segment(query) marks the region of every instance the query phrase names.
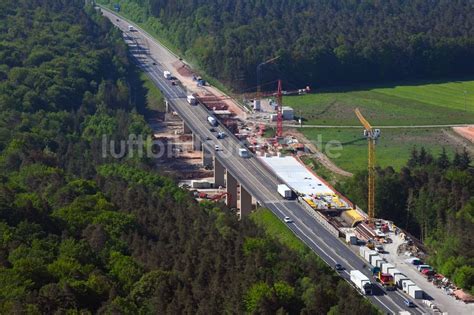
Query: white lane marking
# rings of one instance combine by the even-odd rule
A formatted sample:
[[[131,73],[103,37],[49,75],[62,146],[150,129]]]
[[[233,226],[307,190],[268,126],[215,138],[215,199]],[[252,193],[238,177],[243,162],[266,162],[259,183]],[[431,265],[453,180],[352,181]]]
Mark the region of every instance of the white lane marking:
[[[175,91],[169,87],[164,83],[158,79],[159,74],[154,71],[146,71],[151,77],[156,76],[155,80],[157,84],[171,96],[174,94],[173,99],[178,99],[180,98]],[[293,226],[302,234],[315,246],[330,259],[334,262],[337,262],[333,258],[316,243],[301,229],[296,225]],[[344,261],[345,261],[348,266],[354,268],[348,261],[337,254],[332,248],[328,249]],[[265,175],[263,171],[256,165],[252,163],[256,170],[263,175]],[[307,226],[298,218],[295,219],[302,224],[307,230],[311,231],[311,229]],[[390,308],[384,303],[378,297],[374,296],[380,303],[390,310]],[[141,63],[135,55],[134,56],[137,62],[144,66],[146,65]],[[285,201],[276,200],[274,201],[268,201],[271,202],[275,202],[284,203]],[[283,214],[276,204],[274,203],[274,205],[279,212]],[[401,310],[403,310],[399,306],[391,301],[395,306]],[[317,238],[321,239],[320,237],[313,233]],[[230,140],[231,148],[233,143]],[[274,182],[272,177],[270,181]],[[266,186],[262,186],[267,190]],[[286,201],[287,204],[291,202]],[[251,183],[255,184],[252,180]],[[346,270],[345,273],[349,274]],[[261,192],[261,189],[257,189]],[[241,164],[240,160],[238,163]],[[244,169],[248,171],[245,167]]]
[[[330,259],[336,264],[336,260],[335,260],[325,251],[317,244],[304,232],[300,229],[298,225],[293,224],[293,227],[296,229],[303,235],[313,244]],[[399,310],[404,310],[387,295],[386,298],[389,301]],[[392,311],[392,309],[385,304],[385,303],[381,301],[379,297],[375,296],[372,296],[389,310]],[[275,205],[275,207],[281,215],[285,216],[285,215],[282,210],[279,209],[277,205]],[[338,254],[334,252],[334,254],[340,258],[342,257],[338,255]],[[304,226],[308,229],[308,227],[303,223],[299,220],[303,225]],[[347,264],[351,267],[353,265]]]

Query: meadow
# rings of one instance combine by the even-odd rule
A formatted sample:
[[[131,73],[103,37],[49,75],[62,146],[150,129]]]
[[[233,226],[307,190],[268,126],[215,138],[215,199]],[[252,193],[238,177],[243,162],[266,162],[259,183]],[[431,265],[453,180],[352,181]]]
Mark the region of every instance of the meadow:
[[[396,85],[389,87],[364,87],[353,90],[341,89],[343,88],[317,91],[313,93],[301,96],[288,96],[283,99],[284,104],[293,107],[297,116],[302,116],[305,124],[324,125],[360,125],[354,113],[354,109],[358,107],[373,126],[402,125],[462,124],[474,122],[474,81],[453,81],[455,82],[411,85]]]
[[[451,156],[457,150],[462,150],[462,142],[454,141],[452,136],[447,136],[451,131],[447,128],[387,129],[382,126],[405,126],[428,125],[463,124],[474,122],[474,81],[455,81],[451,82],[405,85],[395,85],[387,87],[363,87],[356,89],[347,89],[341,88],[321,91],[301,96],[283,97],[284,104],[293,107],[297,116],[301,115],[305,125],[346,126],[356,126],[361,125],[353,110],[358,107],[372,125],[381,127],[382,135],[377,145],[377,165],[382,167],[391,166],[398,170],[405,165],[414,146],[419,148],[424,147],[435,155],[439,154],[444,146]],[[340,142],[343,147],[338,156],[328,156],[340,167],[351,172],[367,168],[367,142],[362,135],[363,128],[348,129],[344,128],[304,128],[300,130],[307,138],[314,141],[322,137],[323,148],[328,141],[335,140]]]
[[[376,164],[381,167],[391,166],[398,170],[405,165],[410,156],[411,150],[415,147],[419,150],[422,146],[436,157],[441,151],[444,146],[451,157],[456,150],[462,150],[462,146],[458,143],[452,142],[451,138],[447,137],[443,129],[382,129],[382,135],[376,146]],[[362,129],[342,129],[336,128],[332,129],[322,128],[306,128],[300,131],[308,138],[314,141],[321,138],[321,150],[337,165],[347,171],[353,172],[367,168],[367,141],[362,134]],[[334,154],[328,154],[325,152],[326,144],[331,141],[338,141],[342,146],[342,150],[331,152]]]

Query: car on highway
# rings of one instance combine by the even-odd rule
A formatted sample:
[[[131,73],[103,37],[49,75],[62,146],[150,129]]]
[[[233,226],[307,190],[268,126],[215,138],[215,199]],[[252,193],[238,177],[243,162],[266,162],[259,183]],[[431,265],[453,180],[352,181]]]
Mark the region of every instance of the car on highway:
[[[344,268],[341,264],[337,263],[335,264],[335,268],[337,271],[341,271],[345,269]]]
[[[156,65],[156,62],[152,62],[152,65]]]
[[[210,128],[209,131],[214,132],[216,131],[215,128]]]
[[[413,307],[415,306],[413,302],[407,299],[404,299],[403,301],[406,306],[409,307]]]
[[[215,151],[219,151],[220,149],[221,148],[217,145],[215,145]]]
[[[208,136],[204,139],[209,140],[210,140],[212,139]]]
[[[171,83],[174,87],[175,86],[177,85],[176,81],[172,81]]]
[[[224,132],[220,132],[217,134],[217,138],[220,139],[221,139],[225,138],[226,134]]]
[[[290,217],[286,216],[284,218],[284,222],[287,223],[292,223],[293,222]]]

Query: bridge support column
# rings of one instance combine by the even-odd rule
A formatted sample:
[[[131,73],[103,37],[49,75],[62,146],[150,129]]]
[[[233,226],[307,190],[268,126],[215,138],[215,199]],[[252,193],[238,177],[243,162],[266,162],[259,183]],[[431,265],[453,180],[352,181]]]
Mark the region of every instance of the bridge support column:
[[[227,172],[227,178],[226,185],[227,191],[230,195],[231,196],[227,196],[227,206],[231,208],[237,208],[237,198],[238,194],[237,187],[237,181],[228,170]]]
[[[214,165],[214,187],[220,187],[220,186],[224,187],[225,185],[225,169],[215,156],[213,157]]]
[[[192,138],[193,150],[196,151],[201,151],[202,149],[202,143],[198,136],[194,133],[192,133]]]
[[[210,167],[213,165],[213,157],[211,153],[211,152],[204,147],[204,145],[202,145],[202,163],[205,168],[207,166]]]
[[[188,134],[192,133],[192,132],[188,125],[183,121],[183,134]]]
[[[249,214],[252,210],[252,197],[248,191],[241,185],[240,190],[240,218]]]

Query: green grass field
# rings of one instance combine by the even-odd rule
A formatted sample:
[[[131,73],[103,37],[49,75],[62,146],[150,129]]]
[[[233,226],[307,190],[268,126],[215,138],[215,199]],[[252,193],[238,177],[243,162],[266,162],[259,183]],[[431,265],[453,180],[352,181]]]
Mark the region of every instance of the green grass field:
[[[300,253],[306,253],[309,251],[305,244],[291,232],[285,224],[281,221],[268,209],[261,208],[251,213],[250,217],[257,225],[263,228],[268,235],[272,238],[276,239],[284,245]]]
[[[304,124],[331,125],[358,125],[359,123],[353,111],[357,106],[372,125],[419,125],[442,124],[455,124],[470,123],[474,121],[474,81],[455,81],[457,82],[417,85],[404,85],[381,88],[363,88],[351,91],[345,91],[341,89],[336,89],[300,96],[290,96],[283,99],[284,104],[293,107],[297,115],[301,115],[305,120]]]
[[[391,87],[368,87],[351,90],[341,88],[300,96],[284,97],[284,104],[294,108],[296,115],[304,117],[304,124],[345,126],[349,125],[356,126],[360,124],[353,110],[358,107],[373,126],[389,126],[455,124],[474,123],[474,81],[456,81],[454,82],[395,86]],[[398,170],[405,165],[413,146],[424,147],[437,156],[444,146],[451,155],[457,150],[462,150],[461,145],[445,135],[442,128],[428,129],[382,129],[382,135],[378,144],[376,156],[377,164],[382,167],[391,166]],[[367,168],[367,142],[362,136],[362,125],[360,129],[322,129],[300,129],[308,139],[315,141],[321,136],[324,150],[324,145],[331,140],[340,141],[344,147],[339,156],[329,156],[337,165],[346,170],[352,172]]]
[[[442,129],[382,129],[382,135],[377,144],[376,151],[376,162],[378,166],[384,167],[391,166],[398,170],[406,164],[413,146],[415,146],[419,149],[423,146],[435,156],[439,154],[444,146],[449,154],[453,155],[456,149],[461,151],[462,147],[453,143],[447,138]],[[316,141],[321,138],[319,149],[324,153],[337,165],[347,171],[353,172],[367,168],[367,141],[362,134],[362,129],[321,129],[312,128],[302,130],[303,134],[309,139]],[[332,140],[339,141],[342,145],[342,150],[330,152],[326,144]]]

